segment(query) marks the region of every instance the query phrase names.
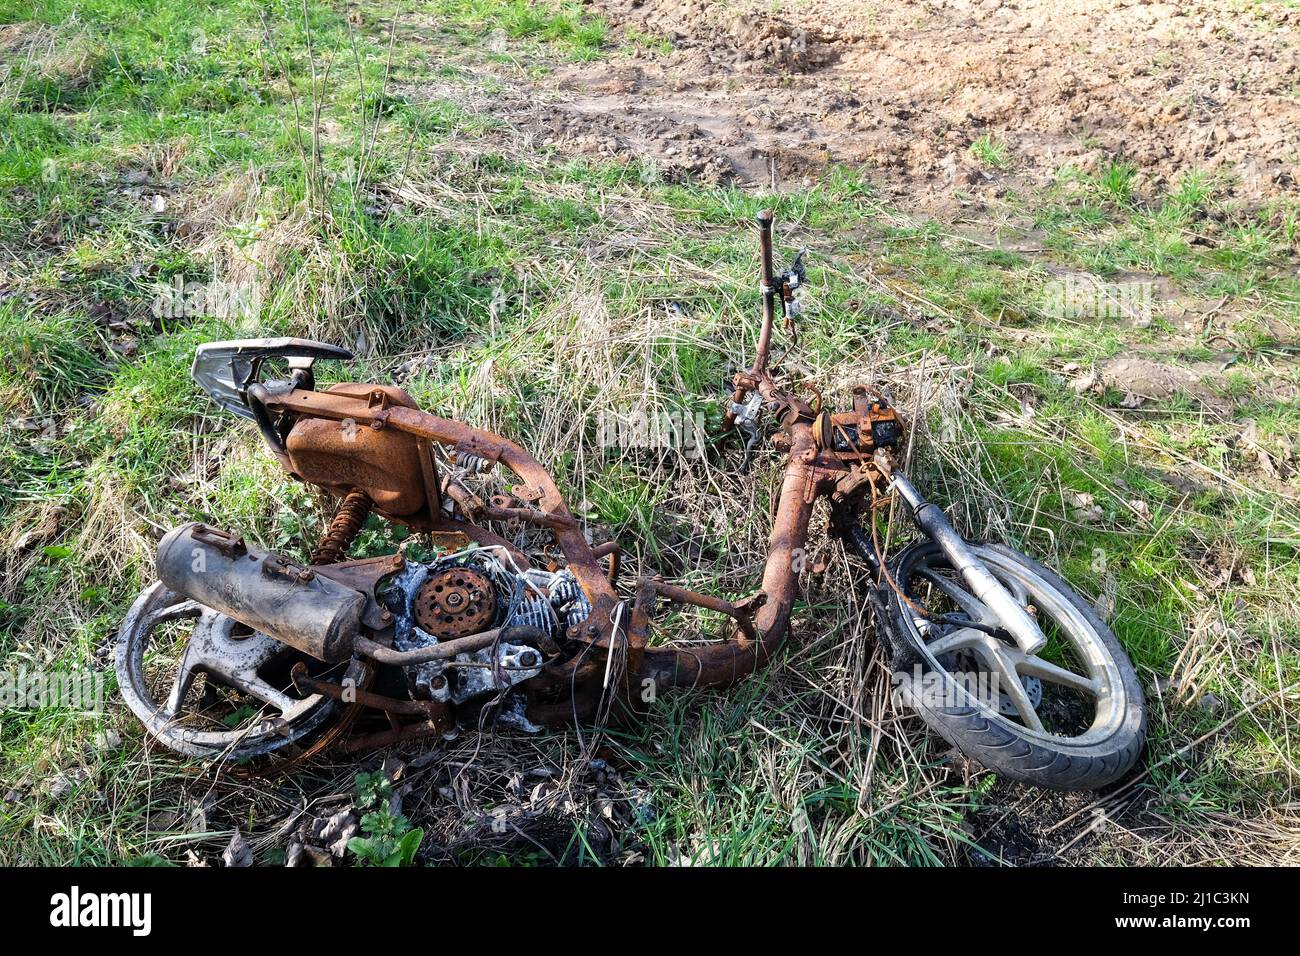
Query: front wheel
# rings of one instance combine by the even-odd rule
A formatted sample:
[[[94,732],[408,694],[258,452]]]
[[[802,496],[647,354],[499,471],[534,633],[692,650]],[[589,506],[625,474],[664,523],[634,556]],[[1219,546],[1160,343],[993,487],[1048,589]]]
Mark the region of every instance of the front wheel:
[[[1004,775],[1029,784],[1061,790],[1095,790],[1117,781],[1135,765],[1145,741],[1145,707],[1136,672],[1115,636],[1080,597],[1057,576],[1027,556],[1000,544],[971,544],[976,555],[1034,617],[1049,641],[1037,655],[1024,654],[1000,629],[997,617],[969,591],[938,545],[925,540],[907,548],[889,563],[892,578],[905,597],[887,583],[881,584],[877,606],[894,652],[896,700],[916,710],[932,729],[967,756]]]

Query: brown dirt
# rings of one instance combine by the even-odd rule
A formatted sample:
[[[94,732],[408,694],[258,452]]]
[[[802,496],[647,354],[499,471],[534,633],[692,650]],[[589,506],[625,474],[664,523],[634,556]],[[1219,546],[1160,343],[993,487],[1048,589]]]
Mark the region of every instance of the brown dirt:
[[[868,167],[876,184],[933,208],[951,205],[954,193],[999,195],[1009,187],[1043,183],[1067,163],[1091,170],[1112,156],[1140,167],[1139,190],[1152,191],[1191,168],[1226,174],[1234,193],[1253,204],[1295,191],[1300,153],[1300,53],[1297,44],[1300,10],[1263,2],[1244,12],[1202,1],[1176,5],[1118,0],[899,0],[890,4],[821,0],[775,12],[751,1],[711,3],[700,0],[593,0],[590,6],[616,26],[672,41],[669,54],[644,45],[600,62],[569,65],[539,84],[553,94],[533,103],[536,124],[553,143],[572,152],[655,160],[668,173],[751,184],[802,180],[832,162]],[[985,133],[1006,141],[1014,163],[1007,171],[982,169],[968,151],[971,143]]]
[[[1126,355],[1116,357],[1104,362],[1099,370],[1099,378],[1102,384],[1118,389],[1138,399],[1158,399],[1167,398],[1179,392],[1200,396],[1209,393],[1202,384],[1202,377],[1190,369],[1156,361],[1140,356]]]

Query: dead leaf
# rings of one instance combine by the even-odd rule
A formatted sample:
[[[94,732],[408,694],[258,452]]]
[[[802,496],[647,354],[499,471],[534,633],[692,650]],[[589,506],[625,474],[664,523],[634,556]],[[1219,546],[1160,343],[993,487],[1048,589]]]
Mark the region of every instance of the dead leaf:
[[[45,789],[49,797],[54,800],[61,800],[75,789],[77,785],[87,780],[90,775],[86,767],[77,766],[58,772],[47,781]]]
[[[313,867],[332,867],[334,858],[330,851],[324,848],[307,845],[304,848],[304,853]]]
[[[192,805],[187,812],[187,827],[192,832],[205,832],[209,829],[208,810],[215,805],[215,798],[212,794],[208,794],[200,801]]]
[[[1103,515],[1103,509],[1094,502],[1094,498],[1090,493],[1074,491],[1068,491],[1065,496],[1065,502],[1071,510],[1071,516],[1074,520],[1085,523],[1091,523],[1100,520]]]
[[[66,509],[59,507],[53,507],[47,512],[38,525],[22,534],[14,545],[14,549],[20,553],[44,544],[57,536],[60,529],[60,520]]]
[[[238,829],[232,833],[231,840],[222,854],[222,860],[225,867],[239,868],[251,866],[253,861],[252,851]]]
[[[404,773],[405,765],[401,760],[395,757],[389,757],[384,760],[381,771],[385,779],[392,783],[398,782]]]
[[[1273,463],[1271,454],[1260,444],[1257,423],[1253,420],[1247,420],[1239,437],[1242,444],[1246,446],[1253,453],[1262,471],[1271,477],[1277,478],[1277,470]]]
[[[341,858],[346,850],[348,841],[358,832],[359,825],[354,814],[348,810],[342,810],[330,817],[320,834],[320,839],[328,845],[333,856]]]
[[[614,804],[606,795],[599,795],[595,801],[595,805],[601,816],[608,820],[614,819]]]

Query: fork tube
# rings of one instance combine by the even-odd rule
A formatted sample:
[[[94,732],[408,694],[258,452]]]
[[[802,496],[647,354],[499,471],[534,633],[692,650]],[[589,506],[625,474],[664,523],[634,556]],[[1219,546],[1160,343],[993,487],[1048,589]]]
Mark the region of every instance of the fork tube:
[[[751,379],[756,378],[766,372],[769,356],[775,313],[775,281],[773,263],[773,211],[765,208],[755,215],[759,227],[761,271],[760,282],[762,313],[762,323],[754,361],[749,373]],[[738,383],[744,377],[737,375],[737,383],[731,397],[731,405],[744,402],[750,389]],[[729,406],[724,415],[722,427],[723,431],[729,431],[734,425],[736,414]]]
[[[951,525],[940,507],[926,500],[912,483],[899,472],[893,472],[891,485],[907,503],[917,527],[937,544],[964,578],[975,597],[991,609],[1024,653],[1034,655],[1048,643],[1040,628],[973,552],[962,537]]]

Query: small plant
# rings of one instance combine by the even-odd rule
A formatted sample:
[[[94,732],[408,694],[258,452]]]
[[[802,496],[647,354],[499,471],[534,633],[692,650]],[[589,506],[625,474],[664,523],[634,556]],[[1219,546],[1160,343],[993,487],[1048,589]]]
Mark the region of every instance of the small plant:
[[[973,142],[969,148],[971,155],[985,167],[1001,170],[1005,170],[1011,166],[1011,154],[1008,146],[1001,140],[995,138],[990,134],[984,134]]]
[[[1203,172],[1191,171],[1182,176],[1176,189],[1168,197],[1163,210],[1172,221],[1181,224],[1190,223],[1203,213],[1205,207],[1214,194],[1214,187],[1208,175]]]
[[[347,847],[356,857],[359,864],[367,866],[400,867],[411,864],[423,838],[423,830],[412,828],[409,821],[404,815],[392,813],[387,807],[393,793],[392,783],[381,768],[377,771],[356,773],[355,780],[358,806],[362,808],[379,807],[362,816],[361,827],[364,835],[350,839]]]
[[[402,867],[411,865],[422,841],[424,833],[422,829],[413,829],[404,815],[395,815],[384,809],[366,814],[362,819],[361,826],[366,835],[349,839],[348,848],[356,857],[359,864],[367,866],[386,867]]]
[[[670,54],[673,49],[672,43],[669,39],[639,30],[634,27],[625,28],[624,37],[631,46],[665,55]]]
[[[381,769],[373,772],[360,772],[356,774],[355,785],[358,796],[357,802],[360,807],[367,808],[381,804],[386,804],[392,795],[392,785]]]
[[[1102,170],[1097,178],[1097,185],[1100,192],[1107,198],[1118,205],[1127,205],[1133,200],[1133,181],[1137,170],[1131,164],[1110,162]]]
[[[258,715],[259,710],[245,703],[222,719],[223,724],[230,728],[234,728],[238,727],[246,721],[253,719]]]

